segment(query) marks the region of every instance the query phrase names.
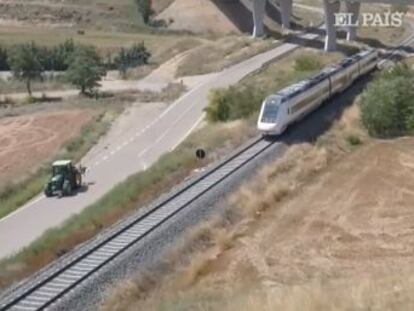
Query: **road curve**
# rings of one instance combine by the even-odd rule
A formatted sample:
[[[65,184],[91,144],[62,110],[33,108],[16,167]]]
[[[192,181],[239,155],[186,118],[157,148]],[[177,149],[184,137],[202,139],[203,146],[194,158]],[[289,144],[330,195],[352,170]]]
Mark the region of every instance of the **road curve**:
[[[97,151],[96,147],[91,153],[87,155],[82,163],[90,168],[84,181],[90,184],[89,190],[75,196],[58,199],[39,196],[12,214],[0,220],[0,259],[12,255],[38,238],[48,229],[58,226],[70,217],[80,212],[89,205],[95,202],[118,183],[124,180],[130,175],[142,170],[153,163],[164,153],[174,148],[183,140],[200,120],[207,102],[208,93],[215,88],[228,86],[234,84],[247,75],[259,69],[265,64],[298,48],[297,44],[285,43],[271,50],[253,57],[219,72],[211,75],[197,86],[163,110],[162,108],[156,113],[136,121],[131,130],[114,138],[110,145]],[[314,39],[316,35],[303,35],[307,39]]]

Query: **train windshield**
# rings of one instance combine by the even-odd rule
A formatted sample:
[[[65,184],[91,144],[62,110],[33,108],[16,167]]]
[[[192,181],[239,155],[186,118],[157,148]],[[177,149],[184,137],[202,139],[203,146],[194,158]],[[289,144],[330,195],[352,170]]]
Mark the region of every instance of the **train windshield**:
[[[265,100],[263,113],[261,122],[266,123],[274,123],[276,122],[280,104],[282,99],[278,96],[274,96]]]

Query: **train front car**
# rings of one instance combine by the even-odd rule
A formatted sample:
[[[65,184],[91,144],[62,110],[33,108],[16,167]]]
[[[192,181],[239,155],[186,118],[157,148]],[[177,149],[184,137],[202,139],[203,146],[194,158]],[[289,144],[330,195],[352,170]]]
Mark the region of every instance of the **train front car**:
[[[259,131],[265,136],[278,135],[282,133],[286,127],[286,116],[285,105],[283,105],[283,97],[277,94],[269,96],[265,99],[262,105],[259,117],[257,126]]]

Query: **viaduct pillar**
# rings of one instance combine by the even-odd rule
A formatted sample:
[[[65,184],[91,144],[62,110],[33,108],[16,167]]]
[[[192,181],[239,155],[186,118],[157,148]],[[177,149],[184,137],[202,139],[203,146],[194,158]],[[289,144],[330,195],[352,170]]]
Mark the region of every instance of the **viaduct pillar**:
[[[264,20],[265,10],[266,0],[253,0],[253,16],[254,24],[253,37],[260,37],[264,35]]]
[[[280,6],[280,10],[282,23],[282,27],[289,30],[290,26],[292,10],[292,0],[279,0]]]
[[[354,2],[346,1],[345,4],[347,13],[351,14],[352,18],[351,17],[352,25],[355,25],[358,20],[360,9],[361,3],[359,2]],[[347,41],[351,41],[356,39],[357,31],[357,26],[349,26],[347,30]]]
[[[330,0],[324,0],[325,20],[326,35],[325,42],[325,51],[332,51],[336,50],[337,43],[336,42],[337,37],[335,25],[335,13],[338,13],[340,8],[340,1]]]

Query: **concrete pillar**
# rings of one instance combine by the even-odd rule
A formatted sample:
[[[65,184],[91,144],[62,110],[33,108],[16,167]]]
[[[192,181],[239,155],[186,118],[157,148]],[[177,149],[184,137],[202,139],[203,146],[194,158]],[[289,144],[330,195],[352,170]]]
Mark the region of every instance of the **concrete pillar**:
[[[280,4],[281,17],[282,23],[282,27],[288,29],[290,28],[291,17],[292,11],[292,0],[279,0]]]
[[[345,2],[346,8],[346,12],[350,14],[351,14],[351,19],[352,25],[354,25],[357,23],[360,11],[361,2],[353,2],[347,1]],[[347,29],[347,41],[351,41],[356,39],[357,31],[357,26],[350,26]]]
[[[340,8],[340,1],[330,0],[324,0],[325,22],[326,33],[325,44],[325,51],[332,51],[336,50],[337,41],[337,37],[335,25],[335,13],[338,13]]]
[[[266,0],[253,0],[253,16],[254,24],[253,37],[260,37],[264,35],[264,24],[265,8]]]

